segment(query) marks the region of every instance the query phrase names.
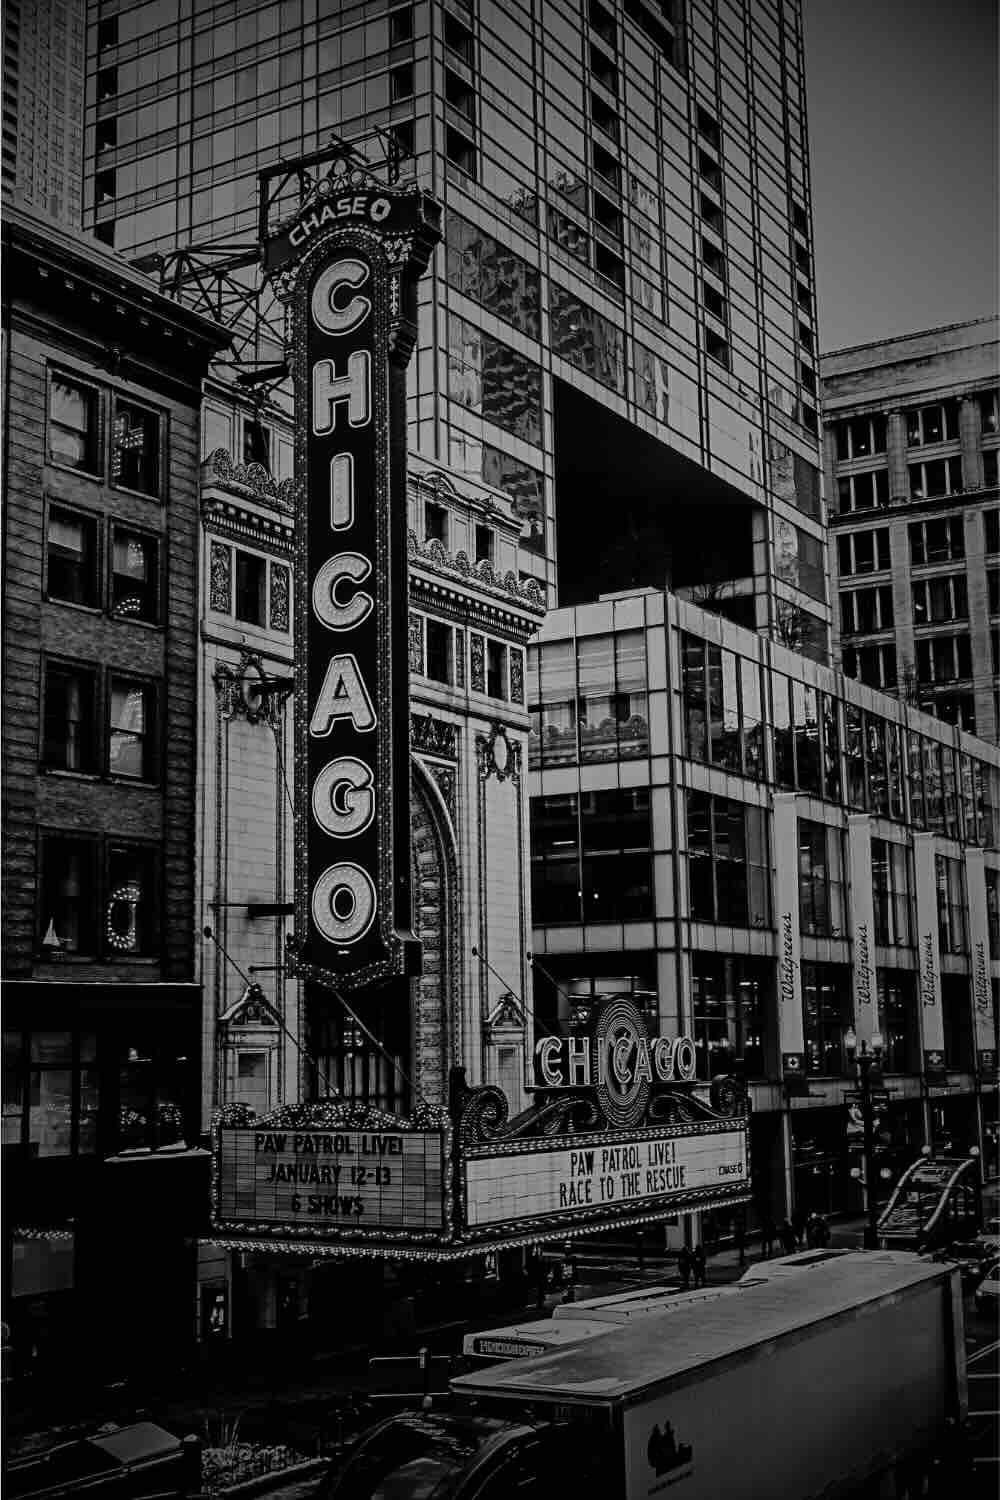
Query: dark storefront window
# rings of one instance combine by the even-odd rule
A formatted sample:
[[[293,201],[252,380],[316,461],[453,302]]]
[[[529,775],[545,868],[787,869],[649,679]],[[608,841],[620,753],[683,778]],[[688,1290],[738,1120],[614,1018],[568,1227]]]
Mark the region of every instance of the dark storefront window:
[[[694,1036],[699,1077],[705,1079],[730,1072],[738,1062],[747,1078],[763,1077],[766,1072],[765,1043],[766,1014],[773,987],[773,963],[769,960],[695,952],[692,956],[692,991]]]
[[[941,995],[945,1059],[947,1068],[963,1071],[971,1071],[973,1064],[973,1044],[971,1000],[969,979],[966,975],[941,974]]]
[[[687,820],[690,909],[693,920],[743,927],[770,926],[770,881],[765,810],[701,792],[687,792]]]
[[[846,1210],[849,1198],[849,1170],[846,1128],[846,1112],[842,1109],[819,1109],[798,1112],[792,1118],[793,1134],[792,1142],[796,1209],[806,1213],[817,1212],[825,1215]]]
[[[840,965],[805,963],[802,968],[804,1022],[804,1036],[808,1071],[814,1075],[835,1077],[843,1076],[846,1071],[846,1057],[843,1038],[852,1018],[851,973],[849,966]]]
[[[125,1030],[125,1040],[119,1045],[118,1062],[119,1104],[116,1139],[114,1147],[115,1152],[144,1151],[184,1145],[192,1102],[192,1084],[196,1077],[192,1064],[194,1060],[178,1050],[176,1039],[157,1033],[138,1022]]]
[[[96,1066],[96,1041],[93,1034],[75,1034],[68,1030],[43,1030],[26,1034],[11,1030],[4,1033],[3,1100],[3,1144],[25,1148],[32,1159],[93,1154],[97,1148],[98,1073]]]
[[[877,982],[878,996],[878,1023],[884,1046],[882,1064],[886,1073],[920,1072],[920,1050],[915,975],[911,970],[878,970]]]

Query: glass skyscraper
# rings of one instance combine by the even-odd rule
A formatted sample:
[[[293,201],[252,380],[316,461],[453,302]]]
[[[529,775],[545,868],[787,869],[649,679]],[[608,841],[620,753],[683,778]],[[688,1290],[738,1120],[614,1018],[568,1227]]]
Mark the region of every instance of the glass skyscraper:
[[[829,626],[817,408],[816,335],[801,17],[799,0],[428,0],[412,4],[318,0],[91,1],[89,22],[85,217],[98,236],[131,257],[188,243],[251,243],[256,232],[258,170],[328,144],[332,132],[349,142],[386,131],[408,155],[402,166],[445,203],[446,238],[421,286],[419,350],[410,367],[410,443],[421,456],[476,476],[512,495],[522,522],[520,569],[546,583],[550,602],[577,603],[609,592],[665,586],[823,660]],[[265,337],[257,352],[263,363],[276,355]]]

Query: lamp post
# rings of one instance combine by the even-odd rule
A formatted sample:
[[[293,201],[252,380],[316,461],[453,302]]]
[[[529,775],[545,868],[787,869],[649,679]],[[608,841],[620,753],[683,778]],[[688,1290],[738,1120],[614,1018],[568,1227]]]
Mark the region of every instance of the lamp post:
[[[866,1224],[864,1234],[864,1249],[876,1249],[878,1244],[877,1222],[878,1214],[874,1157],[875,1153],[875,1114],[872,1095],[872,1070],[879,1074],[884,1041],[877,1029],[872,1034],[870,1047],[864,1039],[859,1042],[853,1027],[845,1033],[844,1041],[850,1062],[856,1063],[860,1088],[860,1105],[863,1129],[864,1182],[866,1213]]]

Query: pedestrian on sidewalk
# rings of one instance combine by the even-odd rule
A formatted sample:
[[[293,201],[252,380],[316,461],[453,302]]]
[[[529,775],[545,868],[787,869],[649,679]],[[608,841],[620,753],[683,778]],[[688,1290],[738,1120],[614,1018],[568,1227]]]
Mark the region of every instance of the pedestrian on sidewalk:
[[[807,1216],[802,1208],[797,1207],[794,1212],[791,1218],[791,1222],[796,1234],[797,1244],[801,1248],[805,1239],[807,1223]]]
[[[685,1291],[689,1289],[693,1266],[693,1261],[690,1249],[685,1245],[681,1248],[678,1258],[678,1270],[682,1280],[682,1287]]]
[[[742,1219],[738,1219],[735,1226],[734,1233],[734,1245],[738,1252],[739,1260],[739,1265],[742,1269],[746,1264],[746,1231]]]
[[[779,1236],[783,1254],[788,1255],[793,1254],[798,1247],[798,1243],[795,1231],[787,1216],[780,1227]]]
[[[703,1246],[699,1243],[694,1249],[692,1256],[692,1264],[695,1288],[706,1286],[706,1258]]]
[[[762,1259],[769,1259],[773,1254],[776,1235],[776,1227],[773,1219],[769,1213],[762,1219],[761,1233]]]

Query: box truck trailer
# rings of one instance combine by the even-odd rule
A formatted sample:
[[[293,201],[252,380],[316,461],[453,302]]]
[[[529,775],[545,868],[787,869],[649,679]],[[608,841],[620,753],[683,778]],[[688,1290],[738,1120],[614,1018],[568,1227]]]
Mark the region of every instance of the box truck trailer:
[[[961,1290],[957,1271],[904,1252],[849,1253],[733,1288],[731,1294],[636,1318],[601,1334],[531,1358],[510,1360],[453,1379],[454,1407],[447,1412],[402,1413],[368,1432],[322,1493],[337,1500],[510,1500],[545,1500],[561,1492],[610,1500],[647,1500],[670,1493],[679,1500],[816,1500],[856,1494],[924,1494],[923,1481],[966,1417],[967,1405]]]

